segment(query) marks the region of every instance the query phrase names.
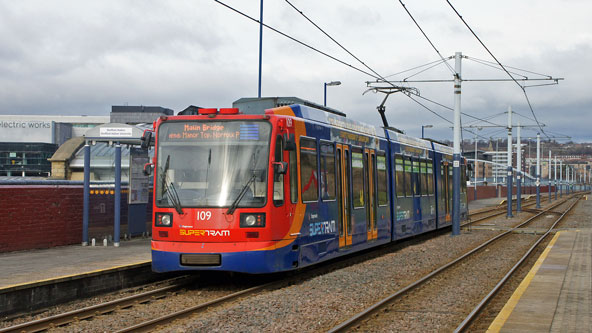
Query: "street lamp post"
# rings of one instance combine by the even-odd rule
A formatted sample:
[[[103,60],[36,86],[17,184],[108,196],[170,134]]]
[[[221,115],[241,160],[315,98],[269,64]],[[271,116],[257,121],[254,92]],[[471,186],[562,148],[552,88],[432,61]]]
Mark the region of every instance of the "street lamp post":
[[[422,129],[421,138],[424,139],[424,128],[431,128],[434,126],[432,125],[422,125],[421,127]]]
[[[327,86],[337,86],[341,84],[341,82],[339,81],[331,81],[333,82],[325,83],[324,84],[324,106],[328,105],[327,104],[326,100],[327,92]]]

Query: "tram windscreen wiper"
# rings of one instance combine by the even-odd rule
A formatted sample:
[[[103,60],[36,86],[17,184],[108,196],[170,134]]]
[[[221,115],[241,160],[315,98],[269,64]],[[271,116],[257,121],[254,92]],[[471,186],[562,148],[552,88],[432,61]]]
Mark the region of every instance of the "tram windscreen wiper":
[[[243,187],[238,195],[229,208],[227,212],[227,214],[228,214],[232,215],[236,209],[240,201],[244,196],[251,183],[256,179],[256,175],[254,173],[251,177]]]
[[[168,180],[167,174],[168,168],[169,170],[170,155],[168,155],[165,164],[164,168],[162,172],[161,180],[164,192],[166,193],[168,201],[172,204],[178,214],[182,215],[184,213],[180,202],[180,198],[175,188],[173,182]]]

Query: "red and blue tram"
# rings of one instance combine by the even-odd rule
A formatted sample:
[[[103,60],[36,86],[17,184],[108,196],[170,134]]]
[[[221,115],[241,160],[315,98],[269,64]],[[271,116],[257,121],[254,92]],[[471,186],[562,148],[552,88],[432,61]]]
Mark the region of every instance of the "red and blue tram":
[[[452,151],[450,147],[348,119],[344,115],[305,105],[296,104],[269,109],[261,114],[241,114],[238,109],[200,109],[198,115],[163,116],[154,123],[155,138],[152,267],[157,272],[188,270],[217,270],[250,273],[267,273],[297,269],[346,254],[451,225],[452,197]],[[461,218],[465,220],[467,212],[465,183],[461,182]]]

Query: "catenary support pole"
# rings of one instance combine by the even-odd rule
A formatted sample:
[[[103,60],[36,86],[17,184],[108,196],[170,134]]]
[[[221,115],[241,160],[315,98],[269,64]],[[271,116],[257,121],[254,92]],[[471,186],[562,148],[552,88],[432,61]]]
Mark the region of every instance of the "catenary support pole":
[[[453,208],[452,212],[453,216],[452,227],[452,236],[460,235],[460,185],[461,177],[460,173],[461,151],[460,145],[461,133],[461,117],[460,119],[461,111],[461,62],[462,56],[461,52],[456,52],[455,57],[454,93],[454,124],[453,147]]]
[[[517,193],[516,200],[517,204],[516,209],[517,213],[521,213],[521,205],[522,183],[522,158],[521,135],[521,130],[520,121],[518,118],[517,123],[517,142],[516,146],[517,154],[517,174],[516,178],[517,178],[516,184],[517,188]]]
[[[507,128],[508,132],[507,147],[507,173],[506,177],[507,195],[507,218],[513,217],[512,212],[512,195],[513,187],[512,180],[513,182],[512,165],[512,111],[511,106],[508,109],[508,124]]]
[[[82,246],[88,246],[88,238],[89,216],[89,205],[90,183],[90,146],[87,141],[84,146],[84,177],[83,200],[83,217]]]
[[[478,153],[477,148],[478,150],[477,141],[477,133],[475,131],[475,147],[474,166],[474,200],[477,200],[477,182],[478,170],[477,157]]]
[[[115,147],[115,191],[114,195],[115,199],[114,204],[115,209],[114,222],[114,246],[119,248],[120,242],[120,234],[121,200],[121,146],[118,142]]]
[[[563,176],[562,169],[563,171],[562,164],[562,160],[560,160],[559,175],[560,179],[559,179],[560,197],[562,197],[563,193]]]
[[[541,208],[540,203],[540,133],[537,133],[537,156],[536,177],[536,184],[535,182],[536,188],[536,208]]]
[[[551,194],[551,157],[552,153],[550,149],[549,151],[548,166],[548,199],[550,203],[552,199]]]
[[[558,196],[558,191],[557,174],[557,156],[555,156],[554,159],[554,175],[555,193],[555,200],[557,200]]]

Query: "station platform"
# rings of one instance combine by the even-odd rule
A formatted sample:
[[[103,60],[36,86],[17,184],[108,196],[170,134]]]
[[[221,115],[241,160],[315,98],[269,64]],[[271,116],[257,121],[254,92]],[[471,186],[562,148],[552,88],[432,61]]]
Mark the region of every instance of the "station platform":
[[[557,232],[536,263],[489,327],[488,332],[592,332],[592,228],[583,228]]]
[[[128,266],[135,266],[151,263],[151,251],[150,238],[138,238],[127,241],[121,241],[119,247],[115,247],[111,244],[107,246],[91,246],[71,245],[45,249],[0,253],[0,291],[19,286],[40,283],[46,281],[58,279],[66,279],[73,276],[96,274],[106,270],[122,269]]]

